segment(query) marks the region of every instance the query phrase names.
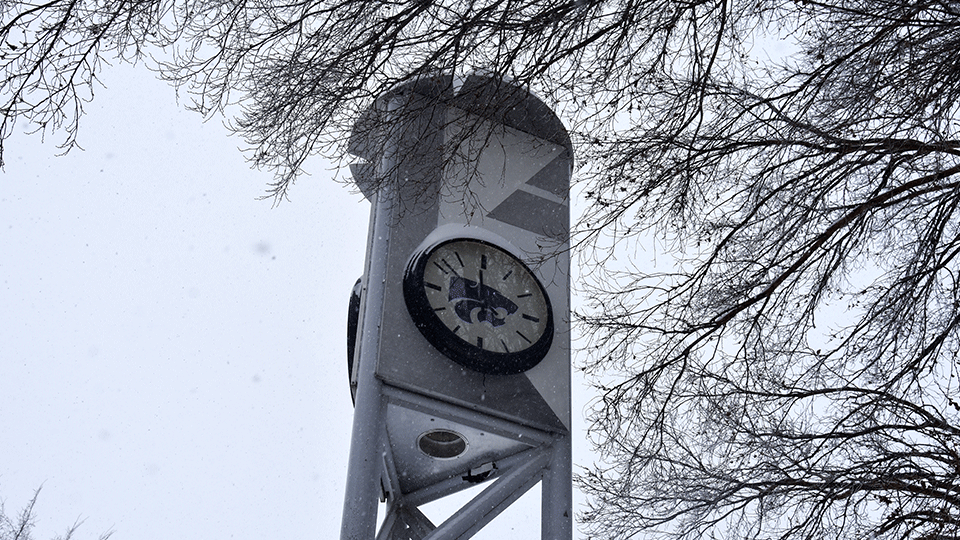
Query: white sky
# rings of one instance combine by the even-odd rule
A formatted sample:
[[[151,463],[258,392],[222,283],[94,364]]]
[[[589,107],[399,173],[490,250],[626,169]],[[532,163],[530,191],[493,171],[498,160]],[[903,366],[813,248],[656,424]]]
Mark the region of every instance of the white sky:
[[[176,103],[174,91],[142,68],[109,68],[82,122],[80,141],[85,150],[55,158],[57,138],[18,135],[7,141],[6,168],[0,175],[0,497],[9,516],[18,512],[42,484],[35,540],[51,539],[79,518],[86,520],[77,537],[91,539],[112,528],[115,539],[338,539],[352,413],[346,377],[345,325],[348,294],[362,271],[369,207],[362,197],[336,181],[334,167],[316,158],[292,190],[292,200],[272,209],[269,201],[256,201],[272,178],[268,172],[251,171],[237,148],[244,145],[216,120],[206,123]],[[539,498],[536,489],[475,537],[482,539],[539,538]],[[574,389],[574,421],[581,427],[585,392]],[[575,438],[575,464],[585,447],[582,434]]]

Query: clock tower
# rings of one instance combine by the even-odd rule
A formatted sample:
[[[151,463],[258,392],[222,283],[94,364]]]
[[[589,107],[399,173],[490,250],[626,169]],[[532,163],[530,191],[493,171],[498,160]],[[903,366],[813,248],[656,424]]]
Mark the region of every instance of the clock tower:
[[[466,538],[476,532],[529,488],[542,481],[542,538],[551,540],[572,538],[572,498],[570,450],[569,183],[574,155],[568,134],[551,110],[526,90],[496,78],[473,74],[464,77],[440,76],[415,79],[381,96],[358,120],[348,147],[356,161],[350,166],[355,182],[372,204],[366,265],[350,319],[356,321],[349,361],[356,408],[341,540],[374,540],[377,498],[387,501],[387,515],[377,539]],[[416,507],[479,483],[489,484],[482,493],[443,523],[434,526]]]

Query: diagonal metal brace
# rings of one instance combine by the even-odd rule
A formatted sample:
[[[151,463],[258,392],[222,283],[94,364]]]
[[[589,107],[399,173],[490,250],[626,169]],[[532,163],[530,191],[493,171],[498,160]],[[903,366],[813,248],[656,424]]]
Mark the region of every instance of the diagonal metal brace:
[[[421,540],[437,527],[416,507],[401,503],[392,505],[378,535],[376,540]]]
[[[540,481],[544,469],[549,464],[553,448],[548,445],[529,450],[529,460],[520,464],[500,477],[424,538],[423,540],[465,540],[471,537],[538,482]]]

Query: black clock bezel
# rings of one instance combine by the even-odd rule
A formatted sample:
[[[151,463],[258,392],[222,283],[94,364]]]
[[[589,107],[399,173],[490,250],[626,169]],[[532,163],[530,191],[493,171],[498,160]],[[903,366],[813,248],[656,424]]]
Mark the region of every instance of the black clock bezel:
[[[415,254],[410,260],[405,270],[403,282],[403,293],[407,308],[415,325],[424,337],[439,351],[458,364],[474,371],[490,375],[511,375],[525,372],[539,364],[548,352],[552,344],[554,329],[552,304],[546,290],[537,277],[524,262],[509,251],[491,242],[475,238],[459,237],[437,242]],[[546,304],[547,316],[546,326],[541,336],[534,344],[520,351],[504,353],[481,349],[455,335],[435,313],[424,292],[424,271],[431,254],[442,246],[454,242],[472,242],[485,245],[506,254],[529,273],[539,288]]]

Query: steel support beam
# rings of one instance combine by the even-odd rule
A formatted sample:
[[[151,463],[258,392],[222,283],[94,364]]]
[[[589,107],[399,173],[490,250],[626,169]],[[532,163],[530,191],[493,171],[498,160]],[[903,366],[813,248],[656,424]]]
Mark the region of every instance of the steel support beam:
[[[392,505],[378,535],[376,540],[422,540],[432,531],[437,527],[417,508],[407,504],[398,503]]]
[[[538,482],[541,478],[541,473],[550,461],[551,453],[549,448],[532,449],[530,459],[502,476],[439,526],[423,540],[464,540],[469,538],[487,524]]]
[[[386,400],[383,394],[383,384],[375,375],[379,344],[387,260],[384,251],[388,247],[391,230],[387,211],[373,212],[370,234],[379,236],[384,241],[371,244],[378,252],[368,252],[364,283],[366,300],[360,316],[362,321],[362,334],[358,340],[356,354],[360,356],[357,365],[357,389],[341,528],[341,540],[372,540],[376,534],[378,505],[381,494],[381,476],[383,465],[383,448],[385,441]],[[382,206],[392,204],[392,194],[382,192],[377,195],[375,204]]]
[[[553,445],[550,461],[543,475],[543,482],[541,488],[541,536],[542,540],[571,540],[573,536],[573,513],[572,504],[573,498],[572,477],[572,439],[571,434],[567,433]]]

